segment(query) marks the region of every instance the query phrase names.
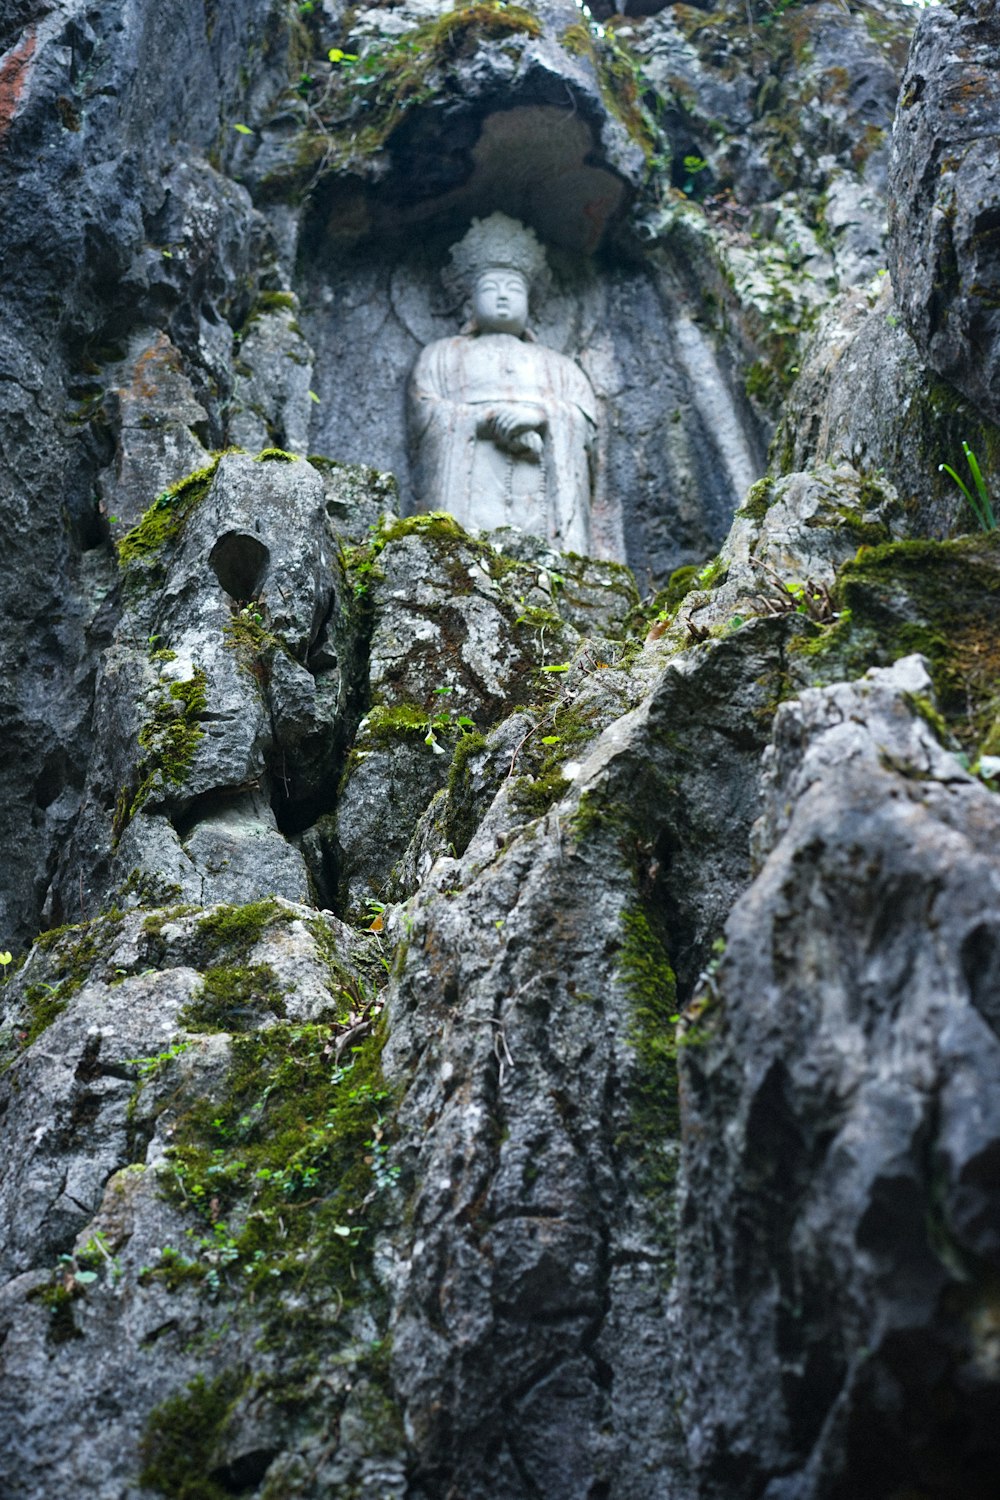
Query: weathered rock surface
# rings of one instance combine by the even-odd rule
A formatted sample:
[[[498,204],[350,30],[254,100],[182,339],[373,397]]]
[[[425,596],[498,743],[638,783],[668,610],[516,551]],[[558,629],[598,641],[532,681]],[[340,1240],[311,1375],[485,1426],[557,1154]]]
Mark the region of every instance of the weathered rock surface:
[[[970,442],[995,483],[988,317],[969,312],[992,242],[975,204],[988,150],[991,16],[975,4],[924,16],[898,116],[895,309],[884,271],[888,131],[914,13],[888,0],[606,14],[606,27],[576,6],[394,6],[81,7],[62,0],[0,20],[0,195],[4,201],[0,489],[6,523],[0,674],[8,749],[0,785],[0,1246],[0,1493],[22,1500],[388,1497],[414,1500],[993,1500],[997,1462],[997,776],[1000,765],[1000,557],[939,468]],[[464,534],[447,516],[411,516],[402,395],[416,352],[461,323],[437,273],[473,212],[524,216],[547,239],[553,278],[532,314],[540,338],[582,364],[602,402],[592,558],[559,556],[527,533]],[[921,286],[947,268],[945,215],[925,211],[957,183],[956,278],[924,317]],[[955,101],[966,90],[976,135],[959,137]]]
[[[53,5],[6,8],[0,68],[0,197],[17,209],[4,216],[0,363],[4,428],[0,477],[7,563],[0,578],[0,609],[5,623],[0,664],[9,752],[0,822],[10,877],[0,898],[0,924],[10,937],[36,929],[58,848],[82,802],[96,656],[108,638],[107,597],[113,584],[102,515],[119,515],[123,529],[150,504],[158,488],[187,472],[193,443],[222,441],[221,409],[231,385],[232,331],[226,318],[246,305],[245,278],[274,259],[274,248],[245,191],[204,159],[225,121],[223,157],[231,147],[229,122],[244,113],[246,49],[259,49],[251,92],[262,104],[286,86],[289,33],[282,6],[259,0],[228,8],[224,23],[208,26],[202,5],[184,2],[170,12],[115,3],[93,13],[68,0]],[[148,400],[145,425],[132,397]],[[164,473],[175,455],[181,467]]]
[[[525,560],[517,562],[488,541],[472,541],[449,517],[432,516],[403,521],[377,534],[362,584],[370,617],[367,709],[356,734],[333,813],[319,833],[329,890],[339,909],[360,916],[370,900],[384,899],[389,879],[430,799],[447,781],[452,760],[518,705],[538,698],[547,673],[562,675],[585,634],[621,633],[625,618],[638,599],[629,574],[618,565],[551,553],[541,540],[519,542]],[[395,893],[411,894],[413,886],[404,880]]]
[[[312,466],[268,449],[259,458],[228,454],[162,496],[120,544],[125,568],[121,622],[103,663],[94,705],[98,748],[89,770],[85,806],[49,894],[52,920],[106,899],[112,891],[162,899],[248,901],[274,893],[297,901],[309,897],[305,865],[278,829],[277,816],[294,817],[297,808],[323,796],[342,755],[359,664],[353,661],[334,537],[328,527],[324,482]]]
[[[1000,1066],[995,1009],[995,908],[1000,877],[997,797],[961,767],[922,715],[931,685],[919,658],[907,658],[858,682],[809,692],[779,710],[764,775],[764,804],[755,839],[761,872],[726,924],[726,956],[680,1021],[681,1093],[685,1168],[675,1301],[685,1429],[701,1495],[791,1497],[884,1495],[891,1487],[986,1497],[997,1474],[995,1415],[1000,1392],[990,1287],[1000,1251],[994,1141],[1000,1116]]]
[[[354,1252],[369,1229],[314,1216],[315,1194],[339,1194],[345,1218],[361,1209],[356,1176],[346,1202],[341,1188],[378,1113],[370,991],[374,944],[313,909],[268,900],[255,906],[174,908],[99,920],[56,936],[37,948],[5,998],[3,1117],[25,1148],[6,1157],[0,1183],[5,1223],[0,1320],[3,1354],[4,1495],[68,1495],[83,1486],[94,1495],[173,1493],[192,1481],[208,1493],[254,1489],[269,1470],[272,1494],[405,1493],[397,1433],[377,1417],[385,1402],[371,1355],[377,1296],[352,1313],[328,1285],[333,1260],[369,1288],[369,1256]],[[56,1424],[34,1398],[55,1379],[77,1416]],[[320,1418],[304,1443],[293,1412],[303,1400]],[[311,1107],[314,1129],[288,1150],[288,1121],[303,1125]],[[317,1433],[338,1428],[349,1434],[350,1458]],[[350,1119],[359,1097],[366,1103],[364,1122]],[[348,1081],[338,1096],[334,1062]],[[299,1323],[300,1337],[277,1333]]]
[[[667,1021],[676,986],[663,943],[669,931],[681,988],[688,992],[731,900],[747,879],[745,831],[755,813],[756,712],[773,690],[780,621],[758,626],[652,673],[652,691],[564,767],[569,779],[546,815],[526,820],[503,780],[495,805],[461,860],[440,857],[404,916],[405,942],[388,1003],[392,1025],[386,1068],[405,1077],[399,1157],[413,1217],[394,1241],[396,1260],[389,1277],[396,1386],[417,1462],[415,1494],[443,1494],[449,1482],[471,1497],[605,1492],[625,1496],[686,1494],[683,1442],[671,1411],[677,1395],[664,1365],[670,1340],[665,1310],[671,1267],[672,1182],[675,1171],[673,1052]],[[578,712],[602,693],[615,668],[579,668],[564,693]],[[726,810],[718,808],[718,786],[729,789]]]
[[[995,124],[1000,106],[1000,20],[989,0],[974,0],[956,10],[940,6],[921,20],[903,81],[894,136],[892,254],[893,276],[902,317],[928,364],[964,392],[992,422],[1000,422],[1000,156]]]
[[[892,482],[906,511],[908,532],[940,538],[971,529],[977,523],[955,482],[939,468],[948,462],[971,484],[961,445],[966,441],[992,474],[998,429],[974,405],[923,363],[917,347],[900,322],[888,276],[883,274],[835,302],[822,316],[803,353],[801,372],[785,406],[773,449],[777,467],[790,473],[845,459],[865,475]]]

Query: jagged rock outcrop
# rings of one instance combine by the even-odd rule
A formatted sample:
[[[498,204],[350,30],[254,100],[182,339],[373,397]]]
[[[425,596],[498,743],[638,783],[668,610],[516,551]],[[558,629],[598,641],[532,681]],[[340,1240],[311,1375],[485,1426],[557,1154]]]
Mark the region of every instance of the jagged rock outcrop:
[[[343,1497],[460,1500],[988,1500],[997,1466],[997,788],[1000,783],[1000,556],[946,473],[968,441],[995,489],[997,446],[985,287],[999,275],[988,219],[993,17],[976,2],[921,17],[896,2],[605,6],[286,5],[85,8],[56,0],[0,24],[0,194],[21,193],[4,229],[1,498],[7,523],[0,660],[8,735],[0,813],[6,858],[0,895],[0,1427],[6,1438],[0,1493],[23,1500]],[[551,278],[532,315],[541,340],[582,363],[602,406],[593,477],[595,558],[561,556],[519,531],[465,534],[448,515],[411,515],[404,390],[416,352],[460,323],[438,271],[473,213],[521,215],[547,242]],[[884,228],[887,179],[894,183],[892,282]],[[974,99],[971,137],[950,104]]]
[[[273,899],[249,905],[184,908],[113,916],[39,944],[22,972],[6,1020],[5,1119],[25,1148],[6,1158],[0,1195],[18,1210],[4,1238],[2,1427],[5,1434],[3,1494],[62,1494],[84,1485],[95,1495],[253,1490],[268,1472],[272,1494],[405,1493],[398,1434],[391,1420],[376,1420],[388,1401],[375,1352],[381,1328],[368,1258],[356,1252],[373,1219],[361,1206],[377,1175],[362,1160],[383,1098],[373,981],[380,967],[376,944],[316,910]],[[56,1379],[76,1416],[54,1425],[35,1398]],[[358,1438],[339,1447],[326,1434],[353,1428]],[[304,1407],[325,1414],[302,1427],[295,1414]],[[356,1288],[353,1312],[344,1306],[347,1282]],[[230,1434],[225,1455],[217,1447],[221,1428]],[[351,1078],[338,1096],[338,1070]]]
[[[928,364],[970,398],[994,423],[1000,420],[1000,289],[996,278],[1000,238],[1000,189],[997,182],[996,118],[1000,102],[1000,20],[988,0],[975,0],[955,11],[943,6],[923,22],[903,78],[894,136],[892,261],[894,284],[902,317]]]
[[[225,163],[248,88],[261,104],[286,87],[290,25],[283,5],[257,0],[227,10],[224,24],[211,25],[200,2],[175,6],[169,18],[154,7],[116,4],[96,12],[69,0],[54,5],[26,4],[6,13],[0,62],[0,170],[4,202],[17,206],[5,219],[3,307],[0,336],[4,421],[0,487],[8,549],[2,580],[4,710],[9,749],[1,820],[10,873],[3,892],[2,925],[10,936],[36,928],[59,844],[65,839],[82,802],[96,658],[109,637],[108,597],[115,580],[107,548],[108,517],[118,514],[123,531],[149,506],[157,490],[183,477],[196,443],[222,444],[225,403],[232,389],[233,318],[249,308],[257,275],[280,277],[273,241],[245,191],[226,174]],[[251,83],[242,65],[249,47],[262,55]],[[137,488],[123,497],[121,475],[135,476]],[[222,139],[216,168],[206,158]],[[133,397],[147,404],[142,422]]]
[[[996,1018],[997,799],[947,751],[925,716],[933,691],[922,661],[914,656],[853,683],[809,691],[779,710],[763,777],[763,810],[754,835],[759,874],[727,922],[725,957],[682,1019],[679,1054],[686,1148],[676,1297],[680,1366],[685,1374],[683,1423],[702,1495],[882,1496],[895,1487],[984,1498],[995,1486],[997,1371],[991,1288],[1000,1255],[994,1144],[1000,1113],[1000,1062]],[[718,1130],[720,1100],[725,1100],[726,1129]]]

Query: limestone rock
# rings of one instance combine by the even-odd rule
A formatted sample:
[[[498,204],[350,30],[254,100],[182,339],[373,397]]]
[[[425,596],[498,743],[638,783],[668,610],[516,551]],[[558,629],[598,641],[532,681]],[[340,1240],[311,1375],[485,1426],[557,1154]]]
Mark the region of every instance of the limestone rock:
[[[921,19],[902,86],[896,124],[891,182],[893,279],[902,316],[928,363],[965,393],[992,422],[1000,421],[1000,198],[998,158],[994,126],[1000,102],[1000,22],[988,0],[976,0],[957,11],[942,6]]]
[[[665,610],[650,632],[649,640],[665,640],[676,646],[707,636],[710,631],[740,629],[747,617],[799,613],[830,624],[835,616],[832,592],[839,570],[862,546],[887,542],[905,529],[905,518],[895,490],[883,481],[865,478],[847,462],[760,481],[749,492],[718,558],[701,570],[692,569],[678,608]]]
[[[986,1414],[996,1407],[998,1373],[984,1315],[997,1258],[995,1178],[989,1169],[1000,1125],[996,1023],[989,992],[997,885],[997,801],[942,745],[921,714],[931,686],[919,658],[908,658],[857,683],[808,692],[780,709],[766,766],[763,815],[757,834],[760,873],[727,922],[725,957],[682,1016],[679,1034],[685,1149],[676,1305],[682,1414],[701,1495],[810,1497],[883,1494],[887,1485],[923,1484],[928,1473],[945,1473],[953,1491],[986,1496],[996,1464],[995,1430]],[[759,1377],[751,1386],[740,1376],[750,1360]],[[943,1413],[965,1412],[960,1434]]]
[[[386,1067],[405,1078],[399,1158],[412,1216],[394,1237],[390,1274],[394,1367],[415,1456],[415,1494],[434,1495],[449,1481],[471,1499],[514,1500],[528,1481],[544,1493],[573,1496],[602,1483],[622,1497],[686,1495],[686,1455],[672,1412],[676,1389],[665,1365],[672,1186],[676,1165],[673,1059],[661,1046],[676,983],[662,943],[668,931],[680,989],[688,993],[732,895],[748,877],[742,838],[756,810],[755,770],[761,742],[749,731],[781,622],[761,622],[760,627],[658,669],[651,660],[646,698],[577,752],[578,764],[547,813],[517,820],[502,840],[476,836],[461,859],[439,860],[397,928],[406,945],[389,1001],[392,1029]],[[723,813],[716,803],[721,784],[732,798]]]
[[[883,1500],[890,1492],[994,1500],[996,1361],[998,557],[936,469],[969,441],[991,467],[996,436],[968,357],[971,322],[950,354],[915,326],[942,230],[906,174],[925,146],[947,182],[981,180],[992,115],[937,163],[938,129],[906,135],[896,179],[915,286],[885,290],[883,199],[894,87],[917,16],[896,2],[707,5],[535,6],[193,4],[17,4],[0,21],[0,243],[3,764],[0,768],[0,1407],[5,1489],[25,1500],[243,1494],[250,1500],[526,1500]],[[461,322],[438,272],[469,220],[500,208],[546,240],[551,277],[530,315],[539,340],[582,367],[597,397],[591,559],[510,529],[474,536],[412,505],[403,391],[417,354]],[[949,38],[989,38],[994,20],[973,3],[922,18],[915,66]],[[976,188],[962,210],[962,275],[979,276],[990,238],[974,228]]]
[[[208,414],[197,400],[178,353],[164,333],[145,333],[134,338],[122,375],[122,384],[111,391],[109,403],[115,408],[108,416],[117,434],[117,448],[112,472],[101,477],[101,506],[114,534],[121,535],[137,523],[154,498],[181,475],[202,467],[210,459],[204,444],[209,432]]]
[[[825,311],[804,351],[801,372],[785,406],[774,449],[776,465],[787,472],[845,458],[862,473],[886,479],[896,488],[904,507],[906,531],[912,535],[947,536],[976,528],[976,521],[954,481],[939,468],[947,462],[971,483],[961,445],[968,442],[992,478],[993,426],[973,404],[922,362],[917,346],[902,325],[887,277],[881,276],[841,298]]]
[[[311,465],[265,451],[261,461],[228,454],[173,492],[163,494],[123,542],[125,602],[116,644],[106,655],[96,699],[97,751],[89,771],[88,805],[48,899],[53,917],[77,909],[77,892],[67,890],[67,871],[82,860],[80,897],[101,900],[117,888],[172,890],[177,899],[246,901],[275,893],[305,899],[308,879],[300,854],[277,829],[276,814],[292,816],[297,805],[333,793],[334,768],[349,728],[348,708],[356,677],[349,616],[335,596],[335,540],[329,528],[323,482]]]
[[[355,1077],[370,1112],[350,1127],[330,1077],[348,1044],[377,1058],[370,997],[374,945],[312,909],[274,900],[241,907],[168,908],[97,920],[42,941],[3,996],[3,1110],[25,1145],[0,1170],[0,1211],[4,1224],[0,1304],[5,1487],[23,1496],[68,1496],[84,1482],[96,1496],[158,1493],[178,1483],[232,1474],[255,1487],[275,1462],[274,1484],[301,1487],[303,1472],[316,1474],[319,1488],[379,1482],[379,1494],[403,1495],[400,1438],[369,1350],[379,1328],[370,1312],[349,1313],[331,1296],[327,1279],[344,1237],[330,1225],[326,1249],[300,1232],[312,1189],[358,1171],[368,1181],[363,1144],[377,1119],[378,1088]],[[288,1156],[280,1141],[304,1094],[319,1111],[313,1148]],[[270,1318],[287,1327],[303,1318],[315,1359],[299,1358],[280,1338],[270,1352],[261,1347],[261,1332]],[[34,1395],[55,1374],[78,1415],[72,1424],[47,1418]],[[309,1432],[286,1415],[292,1387],[316,1414]],[[369,1259],[352,1249],[366,1232],[360,1220],[348,1255],[367,1286]],[[341,1429],[337,1453],[327,1452],[330,1422]],[[344,1288],[352,1281],[342,1252]]]
[[[228,440],[234,445],[254,451],[274,446],[303,456],[307,453],[313,366],[312,352],[303,337],[297,321],[297,300],[291,292],[264,293],[241,330],[237,368],[238,384],[227,420]]]
[[[322,889],[338,888],[340,908],[361,915],[368,901],[385,899],[390,872],[404,853],[434,793],[445,786],[453,753],[461,754],[465,736],[481,736],[520,703],[539,697],[542,685],[563,673],[584,629],[621,628],[628,610],[636,601],[632,582],[621,567],[552,553],[541,539],[519,538],[520,562],[501,551],[508,537],[499,531],[496,542],[469,537],[448,516],[425,516],[390,525],[376,537],[373,557],[363,560],[361,578],[371,616],[368,675],[369,704],[353,742],[334,817],[310,845],[327,873],[318,877]]]

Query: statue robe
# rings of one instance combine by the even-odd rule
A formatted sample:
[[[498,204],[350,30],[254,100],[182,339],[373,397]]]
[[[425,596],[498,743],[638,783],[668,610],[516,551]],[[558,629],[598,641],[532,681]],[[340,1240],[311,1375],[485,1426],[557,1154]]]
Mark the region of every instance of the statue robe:
[[[597,430],[597,401],[587,376],[570,359],[540,344],[506,334],[480,334],[437,341],[426,347],[416,362],[409,386],[409,413],[418,509],[449,511],[463,526],[485,528],[513,525],[547,538],[557,549],[588,552],[594,444]],[[543,412],[541,461],[509,454],[480,431],[491,409],[536,408]]]

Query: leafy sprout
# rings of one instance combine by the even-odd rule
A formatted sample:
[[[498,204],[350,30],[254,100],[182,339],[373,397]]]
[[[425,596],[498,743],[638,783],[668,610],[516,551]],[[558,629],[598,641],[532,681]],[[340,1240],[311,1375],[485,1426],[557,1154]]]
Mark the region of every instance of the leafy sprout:
[[[997,522],[990,494],[982,474],[976,455],[968,443],[963,440],[962,447],[973,482],[972,491],[956,471],[948,464],[939,464],[939,472],[946,472],[958,486],[968,502],[982,531],[989,532],[997,529]]]

